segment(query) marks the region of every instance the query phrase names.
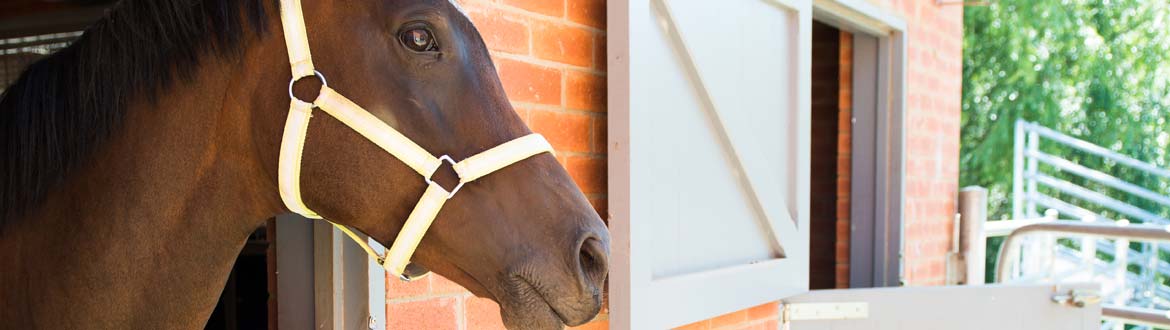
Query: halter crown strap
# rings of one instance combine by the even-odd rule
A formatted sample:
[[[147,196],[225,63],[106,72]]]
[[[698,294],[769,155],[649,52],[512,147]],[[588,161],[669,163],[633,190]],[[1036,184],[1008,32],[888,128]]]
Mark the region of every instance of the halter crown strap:
[[[456,163],[449,156],[436,157],[401,133],[329,87],[320,73],[314,70],[300,0],[281,0],[281,17],[292,73],[289,88],[291,103],[282,138],[279,160],[278,181],[281,198],[290,210],[308,218],[323,219],[303,202],[300,185],[302,153],[313,109],[317,106],[404,163],[423,177],[428,186],[384,257],[378,253],[360,236],[349,227],[330,222],[352,239],[389,272],[405,280],[411,280],[402,274],[419,243],[447,200],[453,197],[463,185],[499,170],[512,164],[544,152],[554,152],[551,146],[540,134],[529,134],[487,150]],[[316,100],[310,103],[299,100],[292,93],[292,84],[298,80],[313,75],[320,77],[323,85]],[[459,185],[450,192],[429,179],[445,160],[451,161],[460,179]]]
[[[306,25],[305,23],[300,0],[281,0],[280,12],[285,39],[294,80],[305,77],[310,76],[314,74],[314,67],[311,58],[311,53],[307,38]]]

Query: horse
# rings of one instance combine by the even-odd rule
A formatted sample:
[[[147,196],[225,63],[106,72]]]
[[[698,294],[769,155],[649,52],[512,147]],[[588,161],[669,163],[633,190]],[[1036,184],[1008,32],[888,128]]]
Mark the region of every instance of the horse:
[[[0,97],[0,296],[0,329],[197,329],[206,323],[246,237],[275,215],[289,213],[278,188],[280,150],[290,99],[313,100],[323,84],[341,93],[427,151],[460,159],[532,133],[509,103],[482,38],[466,14],[451,0],[344,1],[340,0],[304,0],[304,27],[317,69],[329,79],[293,79],[279,13],[284,5],[273,0],[122,0],[71,45],[32,64]],[[443,207],[409,260],[499,304],[504,325],[510,329],[554,329],[588,322],[599,313],[609,251],[609,237],[604,223],[554,156],[542,152],[462,187]],[[321,217],[363,233],[381,243],[393,243],[418,198],[430,184],[404,163],[334,117],[317,112],[308,125],[300,165],[301,201]],[[462,180],[447,167],[434,172],[434,181],[448,189]]]

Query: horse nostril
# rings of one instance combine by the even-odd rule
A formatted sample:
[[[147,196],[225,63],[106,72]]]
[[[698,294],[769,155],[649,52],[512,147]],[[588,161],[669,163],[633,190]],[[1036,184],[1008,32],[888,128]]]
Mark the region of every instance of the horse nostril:
[[[601,241],[595,238],[591,237],[584,240],[580,249],[579,256],[580,268],[583,276],[589,285],[597,289],[601,286],[608,269],[606,250]]]

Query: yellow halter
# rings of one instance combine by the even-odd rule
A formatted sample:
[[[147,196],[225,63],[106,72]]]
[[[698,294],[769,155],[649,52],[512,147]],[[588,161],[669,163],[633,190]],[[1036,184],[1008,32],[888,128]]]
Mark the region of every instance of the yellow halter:
[[[302,152],[312,110],[318,107],[333,116],[401,161],[421,175],[427,184],[426,189],[386,254],[380,255],[352,230],[343,225],[333,224],[357,243],[387,271],[406,281],[411,279],[403,274],[412,254],[446,201],[454,196],[463,185],[515,163],[541,153],[554,151],[548,142],[539,134],[530,134],[505,143],[458,162],[446,155],[436,157],[396,130],[329,87],[323,75],[314,69],[311,57],[300,0],[281,0],[281,18],[293,76],[289,83],[290,108],[283,135],[279,159],[279,189],[283,201],[290,210],[308,218],[323,219],[305,205],[301,198],[300,177]],[[292,93],[292,86],[298,79],[315,75],[324,83],[316,100],[310,103],[299,100]],[[430,179],[443,162],[451,164],[460,179],[459,184],[450,192]]]

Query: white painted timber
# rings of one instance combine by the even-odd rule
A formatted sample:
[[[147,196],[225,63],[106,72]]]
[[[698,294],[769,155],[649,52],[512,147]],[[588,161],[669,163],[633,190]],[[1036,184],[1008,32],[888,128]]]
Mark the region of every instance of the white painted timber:
[[[1100,303],[1090,300],[1081,307],[1067,302],[1071,292],[1098,291],[1098,284],[1072,284],[1067,285],[998,285],[861,289],[815,291],[783,300],[785,304],[805,305],[811,303],[867,303],[869,317],[863,318],[824,320],[792,320],[789,328],[802,330],[935,330],[939,329],[958,330],[1099,330],[1102,310]]]
[[[611,227],[614,237],[611,278],[611,326],[615,329],[660,329],[674,327],[808,291],[808,258],[809,88],[811,45],[811,0],[764,1],[760,0],[699,1],[650,0],[611,3],[609,7],[610,105],[609,128]]]

